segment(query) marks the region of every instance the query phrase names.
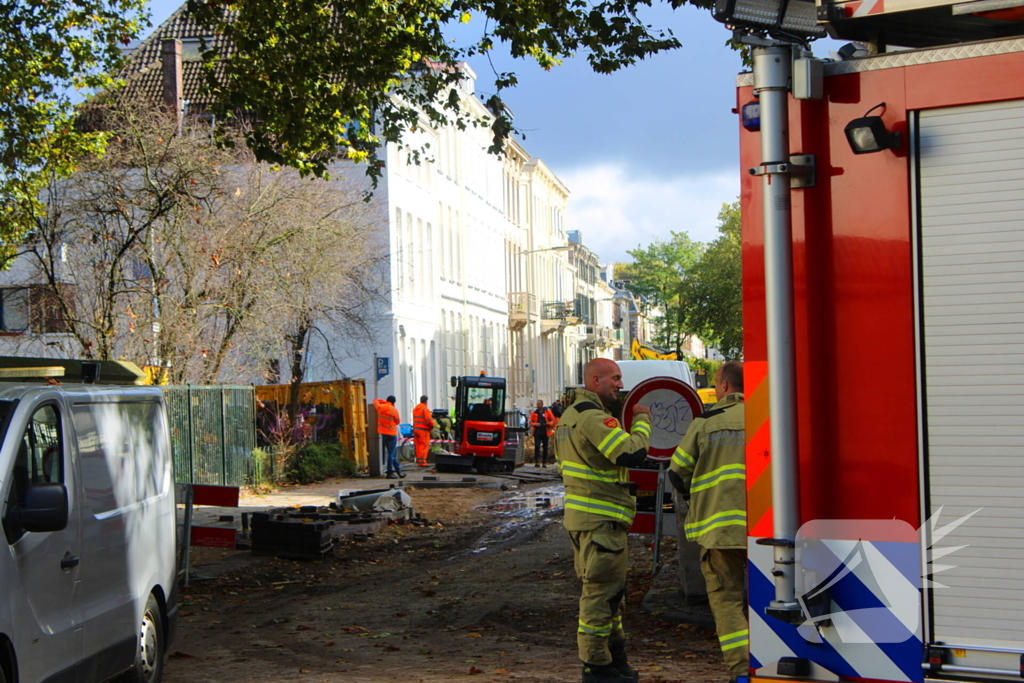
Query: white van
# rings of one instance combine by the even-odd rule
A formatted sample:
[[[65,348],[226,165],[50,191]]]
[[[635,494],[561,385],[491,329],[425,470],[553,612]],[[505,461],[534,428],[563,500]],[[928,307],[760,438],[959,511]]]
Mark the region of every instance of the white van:
[[[160,388],[129,385],[145,377],[137,367],[115,362],[57,361],[49,359],[0,358],[0,494],[4,550],[0,557],[0,683],[58,681],[89,683],[121,674],[134,683],[158,683],[177,615],[175,506],[170,443],[163,396]]]
[[[625,360],[617,362],[622,374],[623,390],[627,392],[644,380],[655,377],[669,377],[678,379],[692,386],[694,383],[691,371],[686,361],[672,360]]]

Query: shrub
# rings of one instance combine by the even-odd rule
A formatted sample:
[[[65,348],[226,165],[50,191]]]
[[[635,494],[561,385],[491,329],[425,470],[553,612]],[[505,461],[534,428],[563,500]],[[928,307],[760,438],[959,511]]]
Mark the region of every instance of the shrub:
[[[255,488],[261,488],[270,484],[273,478],[273,462],[269,453],[265,450],[261,448],[254,448],[251,453],[249,485]]]
[[[303,445],[290,460],[286,473],[286,478],[293,483],[302,484],[307,484],[333,478],[341,478],[353,476],[357,468],[356,463],[345,456],[345,449],[340,443],[310,444]]]
[[[712,388],[715,384],[715,378],[718,368],[722,365],[722,361],[698,358],[686,358],[691,369],[695,372],[702,369],[707,372],[708,386]]]

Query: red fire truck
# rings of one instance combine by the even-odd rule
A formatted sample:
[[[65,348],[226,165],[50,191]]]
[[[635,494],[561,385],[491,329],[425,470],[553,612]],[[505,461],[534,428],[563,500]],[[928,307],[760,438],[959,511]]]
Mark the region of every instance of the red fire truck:
[[[1008,680],[1024,678],[1024,54],[1024,1],[867,0],[851,2],[818,1],[817,16],[837,38],[871,41],[868,56],[795,67],[790,83],[810,99],[787,96],[788,154],[769,159],[762,144],[770,84],[755,73],[738,77],[737,110],[748,114],[741,129],[744,315],[746,367],[750,658],[751,680],[877,681]],[[782,287],[770,282],[778,243],[766,238],[771,220],[765,208],[786,210]],[[780,460],[777,429],[790,435],[792,462]],[[790,307],[790,318],[772,333],[779,306]],[[851,145],[869,139],[879,142],[876,154]],[[771,183],[787,182],[786,196],[772,194]],[[753,31],[768,46],[779,34]],[[790,392],[776,394],[789,372]],[[877,385],[887,386],[885,400],[879,400]]]

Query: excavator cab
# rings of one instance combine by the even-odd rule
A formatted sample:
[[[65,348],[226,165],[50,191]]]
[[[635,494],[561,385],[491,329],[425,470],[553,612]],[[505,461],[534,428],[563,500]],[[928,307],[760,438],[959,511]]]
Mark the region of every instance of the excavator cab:
[[[451,377],[451,383],[455,390],[455,423],[453,427],[454,448],[452,453],[436,455],[436,461],[439,470],[476,468],[478,472],[497,471],[511,471],[516,467],[515,457],[507,457],[505,445],[506,430],[504,410],[506,393],[506,379],[481,375],[479,376]]]

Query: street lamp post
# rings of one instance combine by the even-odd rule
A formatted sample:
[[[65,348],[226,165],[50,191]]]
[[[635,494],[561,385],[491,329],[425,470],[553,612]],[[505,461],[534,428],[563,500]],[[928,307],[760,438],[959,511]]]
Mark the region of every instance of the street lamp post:
[[[790,623],[800,623],[804,617],[797,599],[795,541],[799,526],[798,449],[795,390],[795,355],[792,280],[791,181],[798,176],[813,176],[813,165],[790,158],[788,103],[790,95],[800,99],[820,99],[820,90],[811,82],[820,78],[820,69],[812,69],[809,41],[826,36],[825,29],[817,23],[816,4],[808,0],[716,0],[714,17],[734,30],[734,39],[753,48],[754,95],[758,98],[760,119],[761,164],[748,172],[761,178],[764,253],[767,360],[771,378],[769,396],[773,539],[758,539],[757,544],[773,546],[775,595],[765,614]],[[794,91],[794,63],[801,60],[809,76],[800,92]]]
[[[557,251],[566,251],[571,249],[571,245],[558,245],[558,246],[522,251],[521,255],[526,257],[526,274],[525,293],[527,313],[526,317],[527,347],[527,365],[529,373],[527,379],[527,385],[530,396],[527,400],[527,404],[536,399],[536,370],[534,366],[535,359],[539,357],[539,333],[530,339],[530,331],[532,320],[532,308],[530,300],[531,293],[534,289],[532,281],[532,260],[531,255],[542,252]],[[535,343],[537,345],[536,354],[534,347]]]

